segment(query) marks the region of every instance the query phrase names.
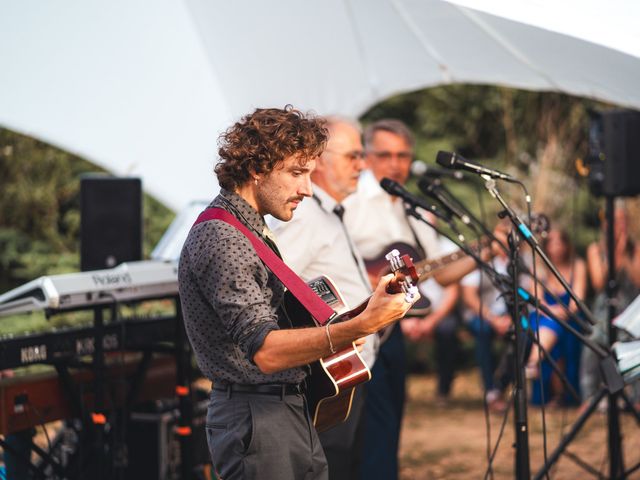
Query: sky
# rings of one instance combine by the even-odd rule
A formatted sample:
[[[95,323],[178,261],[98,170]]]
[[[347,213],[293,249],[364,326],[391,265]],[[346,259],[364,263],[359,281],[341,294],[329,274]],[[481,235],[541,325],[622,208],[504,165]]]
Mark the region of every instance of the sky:
[[[636,0],[447,0],[453,3],[558,32],[563,33],[625,52],[640,58],[640,1]]]

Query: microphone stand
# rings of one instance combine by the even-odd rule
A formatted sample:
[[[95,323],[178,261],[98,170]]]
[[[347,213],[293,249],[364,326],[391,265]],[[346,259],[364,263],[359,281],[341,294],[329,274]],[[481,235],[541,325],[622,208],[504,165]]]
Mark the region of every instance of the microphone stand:
[[[512,309],[512,322],[515,330],[514,355],[515,367],[513,401],[514,408],[515,442],[516,455],[515,460],[515,475],[518,480],[530,479],[530,468],[527,407],[526,381],[524,371],[523,359],[520,353],[520,339],[523,335],[523,330],[520,318],[518,274],[518,266],[519,244],[516,231],[512,230],[508,238],[510,250],[510,261],[512,281],[513,302]]]
[[[436,178],[432,180],[428,186],[421,182],[417,185],[424,193],[434,197],[450,214],[461,218],[462,222],[479,235],[476,226],[489,238],[497,243],[508,256],[509,251],[505,245],[495,237],[492,231],[455,197],[446,187],[441,180]],[[555,299],[556,303],[561,306],[571,320],[573,320],[584,329],[587,333],[591,333],[592,329],[591,324],[586,322],[569,310],[568,306],[561,302],[556,294],[550,291],[541,281],[537,279],[523,262],[519,262],[519,270],[530,277],[548,294]],[[473,223],[465,221],[458,212],[464,212],[464,217]],[[560,322],[566,329],[565,322]],[[574,335],[576,330],[571,330]]]
[[[436,178],[429,180],[425,177],[422,177],[418,182],[418,186],[422,192],[432,197],[442,205],[450,214],[460,218],[463,224],[475,232],[475,234],[479,236],[479,232],[476,230],[475,225],[471,223],[471,218],[468,214],[468,211],[455,200],[444,187],[440,179]]]
[[[511,256],[511,268],[512,278],[500,274],[488,263],[482,260],[479,255],[463,243],[456,241],[439,228],[431,223],[418,212],[415,205],[409,205],[406,210],[408,214],[433,228],[437,232],[453,241],[465,253],[474,259],[479,267],[487,274],[490,280],[501,293],[509,295],[514,327],[513,339],[515,364],[515,384],[513,397],[516,441],[516,479],[530,479],[530,469],[527,408],[526,381],[524,377],[523,357],[526,347],[520,341],[524,336],[520,316],[521,300],[533,305],[537,303],[531,294],[518,286],[517,279],[519,269],[517,233],[512,230],[509,240]],[[561,322],[563,326],[581,339],[589,347],[602,357],[608,353],[565,322]],[[575,394],[566,378],[556,365],[552,363],[554,370],[559,373],[563,380]],[[541,304],[542,311],[552,317],[551,312]],[[550,358],[546,351],[541,347],[544,354]],[[536,341],[535,337],[530,340]]]
[[[436,199],[451,216],[456,216],[479,236],[478,230],[483,231],[485,235],[498,243],[505,253],[509,254],[509,250],[497,239],[491,230],[482,222],[461,202],[449,191],[440,179],[436,178],[430,181],[424,175],[418,183],[418,187],[426,194]],[[559,319],[548,309],[523,289],[519,287],[518,292],[523,301],[530,304],[537,310],[541,310],[548,316],[557,321],[561,326],[593,349],[599,349],[599,346],[573,327],[570,323]],[[587,323],[570,311],[568,307],[535,276],[531,272],[525,264],[518,259],[518,270],[526,274],[561,306],[567,314],[569,319],[574,321],[588,334],[592,332],[591,325]],[[560,368],[529,328],[525,328],[528,338],[529,342],[537,344],[552,369],[560,379],[567,390],[578,403],[580,401],[580,397]],[[496,370],[496,375],[500,372],[500,383],[505,384],[505,378],[513,379],[514,375],[505,365],[511,365],[514,353],[513,343],[521,338],[516,336],[512,328],[507,337],[510,347]],[[529,348],[528,344],[525,344],[522,349],[525,356]],[[607,353],[600,349],[600,356],[604,357]],[[469,224],[470,219],[474,224]],[[527,337],[521,337],[526,341]]]
[[[518,276],[518,266],[519,262],[518,253],[519,248],[516,234],[513,230],[509,236],[511,285],[511,299],[512,323],[514,327],[514,354],[515,364],[513,400],[514,408],[516,461],[515,472],[517,480],[530,479],[530,466],[528,432],[526,383],[521,352],[521,344],[520,339],[524,337],[520,315]],[[491,280],[498,289],[505,292],[504,278],[491,267],[474,254],[471,254],[479,266],[489,274]],[[467,253],[471,253],[469,248],[460,247]]]
[[[418,183],[419,188],[426,194],[435,198],[450,215],[458,217],[466,225],[479,235],[478,229],[482,231],[485,235],[498,243],[505,253],[509,254],[509,250],[498,240],[490,229],[482,222],[461,202],[450,192],[439,178],[435,178],[430,181],[424,176]],[[560,320],[542,304],[521,288],[518,291],[522,300],[532,305],[537,310],[543,310],[546,315],[557,321],[566,330],[581,340],[584,344],[588,344],[590,348],[599,350],[601,357],[605,357],[606,353],[599,346],[573,327],[568,321]],[[568,307],[535,276],[530,271],[525,264],[518,260],[518,268],[521,272],[525,273],[560,305],[568,315],[568,319],[573,321],[577,324],[588,334],[592,331],[591,325],[570,311]],[[547,351],[541,346],[533,332],[527,328],[528,337],[532,343],[536,343],[553,370],[561,380],[563,384],[575,399],[579,401],[579,396],[567,378]],[[513,358],[513,349],[509,349],[506,356]],[[516,341],[512,332],[508,338],[512,341]],[[528,346],[524,345],[524,351],[528,350]],[[471,225],[469,220],[473,221]]]
[[[607,416],[609,462],[609,479],[613,480],[626,478],[630,474],[640,468],[640,463],[625,471],[623,456],[622,439],[620,429],[618,398],[622,398],[634,413],[637,422],[640,422],[640,415],[634,409],[623,391],[612,389],[607,383],[606,373],[601,363],[602,374],[605,378],[605,385],[591,398],[587,407],[578,418],[569,432],[563,437],[545,465],[541,469],[534,478],[538,480],[542,478],[565,450],[568,445],[579,432],[593,412],[595,412],[601,400],[607,397],[608,401]],[[617,284],[615,272],[614,227],[614,197],[606,196],[607,238],[608,249],[607,254],[609,267],[607,288],[606,292],[609,303],[608,320],[609,350],[616,337],[616,332],[611,321],[615,314],[614,300]]]
[[[518,270],[522,268],[518,255],[517,237],[519,233],[540,256],[552,272],[576,300],[576,296],[539,246],[535,238],[528,228],[513,211],[498,192],[493,179],[488,179],[486,187],[504,208],[504,215],[508,215],[515,228],[509,236],[512,296],[511,306],[514,329],[515,386],[513,395],[516,442],[516,479],[530,478],[530,461],[529,456],[526,382],[524,375],[522,350],[527,350],[518,342],[523,336],[520,312],[519,299],[540,309],[548,316],[555,319],[565,329],[578,338],[586,346],[594,351],[601,359],[601,365],[609,391],[622,389],[623,384],[610,351],[604,349],[570,325],[567,321],[558,319],[543,304],[539,304],[533,296],[517,284]],[[417,212],[414,206],[407,209],[407,213],[432,227],[439,233],[451,239],[485,271],[494,285],[504,293],[509,279],[498,273],[467,246],[450,238],[447,234],[429,222]],[[574,428],[561,443],[542,470],[536,475],[536,479],[540,478],[559,457],[566,446],[583,425],[587,415],[581,417]],[[449,213],[453,212],[446,200],[454,201],[454,197],[447,190],[448,198],[441,195],[436,198]],[[467,211],[468,216],[490,237],[495,239],[493,233],[471,213]],[[550,362],[553,368],[559,375],[575,396],[575,391],[554,362]],[[588,318],[594,319],[582,302],[575,301]],[[605,390],[591,404],[589,411],[594,410],[600,398],[604,398]],[[577,321],[579,317],[565,308],[571,318]],[[590,325],[581,321],[577,323],[590,330]],[[549,354],[541,347],[543,354],[551,361]],[[455,200],[462,210],[468,209]],[[536,341],[535,337],[529,332],[532,341]],[[460,235],[456,228],[451,228],[456,234]],[[531,275],[526,267],[522,266],[525,272]],[[620,459],[618,470],[622,468]],[[538,279],[534,278],[535,282],[540,283]],[[507,248],[500,243],[503,249]],[[546,292],[546,287],[541,283]]]
[[[504,291],[504,280],[503,276],[495,271],[491,265],[481,259],[479,255],[470,248],[464,242],[464,237],[454,225],[449,224],[449,225],[457,236],[458,238],[454,239],[440,228],[430,222],[419,213],[416,209],[416,205],[409,204],[406,209],[407,214],[426,224],[435,230],[439,234],[447,238],[457,245],[464,253],[474,259],[480,268],[482,268],[488,275],[496,287],[502,292]]]
[[[610,348],[595,347],[592,342],[584,343],[600,357],[600,366],[606,387],[609,392],[609,442],[610,464],[610,478],[615,479],[624,474],[617,404],[618,393],[624,388],[624,383],[618,370],[616,362]],[[485,186],[491,195],[501,204],[514,227],[513,232],[517,232],[531,247],[540,257],[591,324],[597,323],[592,313],[578,297],[542,250],[534,236],[525,224],[509,206],[499,192],[494,179],[483,175],[486,181]],[[606,390],[602,389],[591,402],[586,412],[580,416],[571,432],[563,439],[550,458],[535,478],[539,479],[545,474],[584,424],[587,418],[595,408],[599,400],[605,396]],[[611,282],[613,270],[613,254],[609,251],[609,290],[615,289],[615,280]],[[610,250],[613,240],[613,228],[610,221],[608,235]],[[613,199],[607,196],[607,209],[613,211]],[[519,456],[517,456],[516,467],[516,473],[519,474],[518,465]],[[524,375],[524,372],[518,372],[517,376]],[[522,294],[516,289],[516,295]],[[613,326],[609,325],[609,331],[611,331]],[[515,437],[518,441],[518,430]],[[610,311],[610,317],[614,312]],[[516,401],[515,406],[519,406]]]
[[[570,296],[576,303],[580,311],[592,325],[596,325],[596,320],[591,312],[584,303],[575,293],[550,260],[541,248],[537,240],[527,226],[509,206],[499,192],[494,179],[485,176],[486,181],[485,186],[493,198],[495,198],[502,206],[507,217],[508,216],[516,230],[522,239],[524,239],[542,260]],[[605,376],[605,381],[610,391],[615,392],[619,391],[623,388],[624,384],[621,376],[617,369],[616,362],[609,348],[605,349],[598,346],[591,342],[583,342],[590,348],[601,358],[601,367]]]
[[[614,197],[607,196],[606,201],[607,232],[608,278],[606,290],[608,300],[607,333],[608,342],[610,347],[616,340],[616,333],[612,321],[616,313],[616,308],[614,300],[618,288],[615,269],[615,255],[614,216]],[[608,444],[610,459],[610,479],[624,478],[624,467],[622,446],[620,430],[618,404],[618,396],[617,392],[609,392],[607,409],[609,430],[608,431]]]
[[[485,177],[486,182],[485,186],[493,198],[494,198],[502,205],[504,212],[509,218],[513,225],[520,235],[542,259],[547,267],[558,280],[565,290],[576,303],[582,313],[586,316],[588,321],[594,326],[597,322],[593,315],[581,299],[580,300],[570,286],[558,271],[541,248],[537,240],[527,226],[513,210],[508,205],[497,189],[495,180],[489,177]]]

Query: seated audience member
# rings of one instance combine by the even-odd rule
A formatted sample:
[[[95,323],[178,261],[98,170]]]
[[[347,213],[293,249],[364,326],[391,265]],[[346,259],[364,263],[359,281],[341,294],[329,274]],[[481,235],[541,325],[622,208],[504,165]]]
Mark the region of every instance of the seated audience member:
[[[560,325],[557,321],[542,314],[538,316],[533,311],[530,316],[530,324],[542,347],[560,367],[573,388],[579,393],[579,366],[581,346],[579,340]],[[551,261],[573,289],[578,298],[584,298],[586,293],[586,265],[583,259],[575,256],[574,249],[566,232],[558,229],[552,229],[544,240],[542,247]],[[546,403],[551,398],[560,403],[574,403],[579,400],[566,395],[562,399],[563,385],[553,374],[551,364],[546,360],[539,364],[541,353],[538,345],[533,343],[526,367],[527,378],[536,379],[532,382],[531,401],[534,404]],[[537,272],[539,278],[549,291],[573,313],[578,313],[578,307],[553,274],[544,267],[540,267]],[[571,319],[565,310],[552,295],[544,292],[540,301],[548,307],[557,319],[568,322],[572,326],[579,329],[579,325]]]
[[[502,392],[496,385],[494,380],[495,360],[492,347],[495,339],[503,337],[511,325],[511,318],[506,303],[489,278],[479,270],[475,270],[463,278],[461,282],[462,290],[462,298],[466,308],[465,319],[468,327],[476,339],[476,358],[480,368],[483,385],[487,402],[490,409],[496,411],[504,410],[506,405],[502,397]],[[493,258],[493,266],[497,272],[503,274],[507,273],[508,258],[502,251]]]

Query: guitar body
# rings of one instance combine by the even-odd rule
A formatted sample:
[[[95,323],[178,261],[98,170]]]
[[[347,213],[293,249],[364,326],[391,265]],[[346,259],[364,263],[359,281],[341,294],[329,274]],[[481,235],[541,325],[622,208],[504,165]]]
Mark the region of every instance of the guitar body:
[[[364,259],[365,266],[369,276],[377,279],[384,275],[389,273],[389,264],[384,253],[379,256],[368,259]],[[431,307],[431,302],[427,296],[422,295],[420,299],[413,305],[406,315],[406,317],[423,317],[430,313]],[[421,257],[415,248],[410,245],[403,242],[396,242],[389,245],[383,249],[383,252],[388,252],[395,249],[402,255],[408,255],[413,259],[421,259]]]
[[[307,400],[309,411],[315,427],[320,433],[346,420],[350,412],[355,387],[371,379],[371,372],[357,350],[356,346],[353,344],[348,347],[311,364],[311,374],[307,380]],[[321,299],[339,314],[346,313],[335,321],[343,321],[356,315],[365,308],[362,304],[355,312],[349,312],[346,303],[340,294],[337,288],[329,278],[324,276],[311,280],[308,284]],[[316,321],[290,292],[286,292],[284,302],[285,311],[295,327],[315,327],[323,325]]]

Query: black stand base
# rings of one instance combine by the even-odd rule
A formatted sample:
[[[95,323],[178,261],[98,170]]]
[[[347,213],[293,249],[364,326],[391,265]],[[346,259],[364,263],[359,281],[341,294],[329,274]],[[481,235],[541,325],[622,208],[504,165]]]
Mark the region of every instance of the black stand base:
[[[534,478],[536,480],[542,479],[563,453],[566,448],[580,431],[590,416],[596,409],[601,400],[607,395],[607,389],[602,388],[597,394],[593,396],[587,408],[578,418],[569,432],[565,435],[556,448],[549,457],[547,461],[540,471],[537,472]]]

